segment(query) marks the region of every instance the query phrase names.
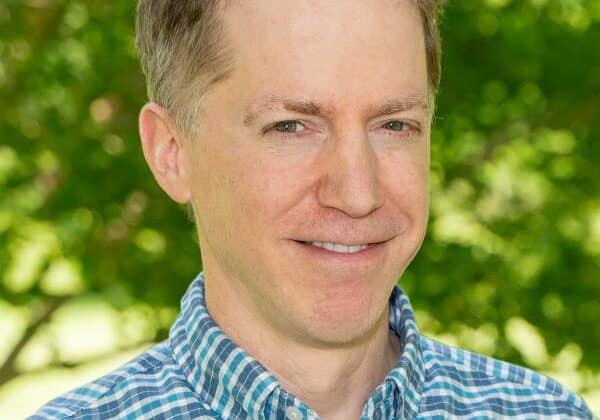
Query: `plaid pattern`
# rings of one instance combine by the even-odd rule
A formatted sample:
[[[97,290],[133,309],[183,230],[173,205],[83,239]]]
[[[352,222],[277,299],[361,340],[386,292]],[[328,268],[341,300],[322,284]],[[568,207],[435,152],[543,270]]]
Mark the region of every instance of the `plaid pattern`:
[[[229,339],[208,314],[204,301],[204,280],[202,272],[191,285],[182,300],[182,310],[171,330],[168,338],[117,370],[91,383],[51,401],[29,419],[54,419],[318,419],[317,414],[293,395],[285,391],[273,375]],[[390,297],[390,327],[404,343],[403,353],[395,367],[365,403],[361,419],[416,419],[476,418],[561,419],[570,418],[591,419],[592,415],[580,397],[566,390],[556,382],[530,370],[436,342],[419,334],[408,298],[397,286]]]

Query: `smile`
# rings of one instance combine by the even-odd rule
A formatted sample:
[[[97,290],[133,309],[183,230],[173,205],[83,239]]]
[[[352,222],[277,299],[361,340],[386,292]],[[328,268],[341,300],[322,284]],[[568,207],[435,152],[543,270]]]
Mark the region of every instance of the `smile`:
[[[389,240],[372,242],[364,238],[361,240],[353,241],[349,244],[325,241],[297,240],[291,241],[296,244],[296,249],[300,251],[303,255],[320,264],[368,264],[373,263],[384,256],[384,252]]]
[[[337,243],[327,242],[313,241],[315,242],[305,242],[305,244],[325,249],[329,251],[333,251],[333,252],[349,254],[359,252],[367,248],[369,244],[359,245],[346,245]]]

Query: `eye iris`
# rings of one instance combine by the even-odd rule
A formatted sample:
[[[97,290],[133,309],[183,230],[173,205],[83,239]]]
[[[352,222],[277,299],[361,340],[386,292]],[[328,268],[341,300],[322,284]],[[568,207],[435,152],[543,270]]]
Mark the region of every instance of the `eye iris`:
[[[277,131],[284,132],[296,132],[298,127],[298,123],[294,121],[283,121],[285,122],[278,123],[275,127]]]
[[[404,127],[404,123],[401,121],[391,121],[387,123],[386,122],[385,126],[388,130],[389,129],[397,131],[401,131]]]

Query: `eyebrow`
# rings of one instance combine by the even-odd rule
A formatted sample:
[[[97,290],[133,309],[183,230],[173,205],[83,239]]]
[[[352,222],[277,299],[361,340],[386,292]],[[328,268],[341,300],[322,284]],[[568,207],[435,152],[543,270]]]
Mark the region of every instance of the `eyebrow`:
[[[245,113],[244,122],[245,125],[251,125],[253,122],[261,112],[278,109],[283,109],[289,111],[307,115],[315,115],[319,116],[332,113],[331,110],[326,110],[324,106],[313,100],[300,100],[288,99],[276,96],[269,96],[248,107]]]
[[[327,107],[314,100],[302,100],[288,99],[276,96],[268,96],[247,107],[243,121],[246,126],[251,125],[261,112],[279,109],[281,109],[306,115],[327,116],[333,114],[335,110],[331,107]],[[426,95],[416,94],[394,99],[390,99],[379,105],[367,107],[369,118],[373,118],[379,116],[388,115],[416,108],[428,111],[430,108],[430,102]]]
[[[425,111],[430,111],[430,102],[425,95],[419,95],[413,95],[398,99],[391,99],[382,103],[384,104],[369,107],[369,114],[370,118],[387,115],[405,111],[416,108]]]

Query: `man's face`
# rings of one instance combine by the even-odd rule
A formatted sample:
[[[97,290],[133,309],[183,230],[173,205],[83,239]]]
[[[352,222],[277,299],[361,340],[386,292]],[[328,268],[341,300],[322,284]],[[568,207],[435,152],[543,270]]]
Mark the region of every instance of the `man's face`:
[[[231,298],[287,334],[327,346],[362,339],[384,322],[390,290],[422,244],[427,221],[430,112],[424,41],[419,13],[412,1],[372,0],[318,1],[266,0],[237,2],[226,10],[224,24],[235,61],[232,76],[214,87],[204,98],[197,136],[186,150],[187,172],[197,218],[204,268],[210,287],[236,292]],[[324,250],[322,242],[365,247]]]

